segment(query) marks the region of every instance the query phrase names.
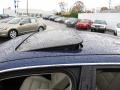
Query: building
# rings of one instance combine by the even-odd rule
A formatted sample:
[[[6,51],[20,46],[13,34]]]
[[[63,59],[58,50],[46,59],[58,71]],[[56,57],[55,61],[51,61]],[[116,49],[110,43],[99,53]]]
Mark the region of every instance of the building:
[[[15,10],[11,9],[7,9],[9,8],[5,9],[4,10],[4,14],[7,14],[11,16],[23,16],[27,15],[27,10],[25,9],[17,9],[15,14]],[[35,9],[29,9],[28,11],[28,15],[31,16],[38,16],[47,15],[54,14],[54,12],[52,11],[46,11]]]
[[[102,13],[120,13],[120,9],[109,9],[111,10],[106,10],[100,12]]]

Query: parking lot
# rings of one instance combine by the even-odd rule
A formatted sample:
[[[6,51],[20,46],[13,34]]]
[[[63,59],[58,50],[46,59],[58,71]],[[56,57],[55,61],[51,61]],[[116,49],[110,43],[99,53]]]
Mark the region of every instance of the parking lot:
[[[70,28],[68,27],[64,24],[51,21],[47,20],[43,20],[42,18],[40,19],[39,20],[43,22],[47,25],[47,30],[56,30],[60,29],[65,30],[65,29],[69,30],[74,29],[72,30],[77,30],[74,28]],[[78,30],[78,31],[81,37],[82,35],[84,39],[84,36],[85,38],[84,34],[90,33],[94,35],[97,34],[101,34],[102,33],[99,33],[95,32],[90,32],[90,30]],[[5,42],[9,40],[9,39],[1,37],[0,38],[0,44]],[[116,38],[118,36],[114,36],[112,32],[108,32],[108,31],[104,33],[103,32],[102,34],[107,34],[108,35]]]

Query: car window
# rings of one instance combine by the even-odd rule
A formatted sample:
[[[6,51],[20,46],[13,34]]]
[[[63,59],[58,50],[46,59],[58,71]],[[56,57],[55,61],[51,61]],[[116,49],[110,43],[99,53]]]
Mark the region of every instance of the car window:
[[[102,20],[95,20],[94,23],[99,24],[105,24],[106,25],[107,24],[106,21]]]
[[[96,90],[120,90],[120,69],[98,69],[96,72]]]
[[[21,20],[21,18],[15,18],[11,20],[7,23],[12,24],[18,24]]]
[[[38,75],[40,74],[36,75],[24,76],[15,77],[15,78],[13,77],[9,79],[7,79],[0,81],[0,90],[71,90],[72,88],[72,81],[71,79],[67,74],[58,72],[59,73],[51,73],[43,74],[45,73]]]
[[[118,26],[116,27],[120,28],[120,23],[116,25]]]
[[[30,23],[30,19],[28,18],[24,18],[26,19],[21,20],[21,23],[26,24]]]
[[[33,18],[29,19],[31,20],[31,23],[36,23],[37,21],[37,20]]]

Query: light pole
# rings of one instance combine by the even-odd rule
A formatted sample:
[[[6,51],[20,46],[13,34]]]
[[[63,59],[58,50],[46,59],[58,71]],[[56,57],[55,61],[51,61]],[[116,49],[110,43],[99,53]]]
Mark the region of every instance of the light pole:
[[[28,0],[27,1],[27,6],[26,11],[27,9],[27,16],[28,14]]]
[[[14,0],[15,14],[19,13],[17,11],[17,10],[19,6],[19,2],[21,1],[18,0]]]
[[[111,8],[111,0],[109,0],[109,11]]]
[[[16,11],[17,5],[16,4],[16,0],[14,0],[14,1],[15,13],[16,15]]]
[[[4,7],[3,9],[3,16],[4,14]]]

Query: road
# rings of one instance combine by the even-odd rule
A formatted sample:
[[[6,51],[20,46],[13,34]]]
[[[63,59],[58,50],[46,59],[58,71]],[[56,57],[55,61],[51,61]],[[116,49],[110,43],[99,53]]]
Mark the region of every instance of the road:
[[[56,30],[61,29],[66,30],[64,29],[71,30],[69,29],[77,30],[75,28],[71,28],[67,27],[66,26],[65,24],[61,24],[61,23],[54,22],[47,20],[40,19],[40,21],[44,22],[47,26],[47,30],[54,30],[55,29]],[[0,38],[0,44],[5,42],[9,40],[9,39],[1,37]],[[80,33],[90,33],[90,30],[79,30]],[[109,33],[109,36],[114,36],[113,33],[109,32],[105,32],[107,33],[103,33],[108,35]],[[96,32],[95,32],[95,34],[100,34]],[[92,32],[91,34],[93,34]]]
[[[77,30],[74,28],[66,27],[66,25],[64,24],[51,21],[47,20],[40,19],[41,21],[47,24],[47,29],[50,30],[57,29],[55,30],[60,29],[64,29],[71,30],[69,29]],[[101,34],[108,34],[114,36],[113,33],[113,32],[106,31],[107,32]],[[84,32],[90,32],[90,30],[79,30],[81,33],[81,31]],[[94,32],[97,33],[99,32]]]

